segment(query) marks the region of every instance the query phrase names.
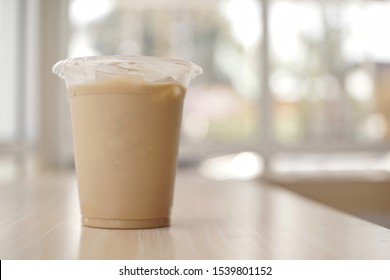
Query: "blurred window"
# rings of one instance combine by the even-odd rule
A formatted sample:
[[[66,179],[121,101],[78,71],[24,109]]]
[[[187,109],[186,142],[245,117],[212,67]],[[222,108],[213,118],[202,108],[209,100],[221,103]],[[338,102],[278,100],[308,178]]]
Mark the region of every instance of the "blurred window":
[[[70,24],[72,28],[69,47],[69,56],[77,56],[107,54],[135,54],[169,56],[191,60],[202,66],[205,73],[191,85],[186,102],[183,123],[183,146],[196,147],[232,147],[239,145],[253,146],[262,141],[267,142],[266,149],[281,149],[295,147],[358,147],[388,144],[390,139],[390,98],[388,93],[390,86],[387,77],[390,73],[389,55],[390,41],[385,34],[389,23],[390,1],[354,1],[278,0],[268,1],[268,37],[263,39],[261,1],[252,0],[188,1],[138,1],[104,0],[94,1],[94,9],[89,9],[90,0],[71,0],[69,8]],[[263,90],[261,67],[262,62],[261,47],[263,43],[268,44],[269,71],[266,75],[271,101],[267,109],[262,104]],[[260,118],[266,109],[271,112],[271,116]],[[269,139],[259,139],[263,134]],[[261,130],[270,129],[269,133]]]
[[[17,135],[17,114],[18,92],[16,74],[17,65],[19,24],[20,24],[19,17],[18,1],[0,1],[0,75],[1,79],[0,88],[0,144],[10,144],[16,141]]]
[[[37,9],[34,5],[38,1],[34,0],[29,1],[19,0],[10,1],[0,0],[0,150],[15,151],[23,151],[29,146],[33,145],[37,138],[38,130],[38,117],[37,106],[38,108],[37,79],[36,68],[33,67],[32,61],[36,62],[37,58],[37,26],[34,21],[34,16]]]
[[[298,146],[333,147],[341,145],[354,148],[366,146],[379,146],[390,142],[390,59],[390,38],[387,34],[390,23],[390,1],[322,1],[304,0],[300,1],[284,0],[270,1],[269,19],[270,25],[270,46],[271,70],[269,74],[269,81],[273,102],[273,124],[272,133],[275,141],[283,146]]]
[[[42,74],[40,66],[45,57],[40,56],[42,47],[56,49],[46,32],[56,30],[66,33],[64,25],[68,26],[68,43],[61,41],[59,45],[66,45],[68,52],[57,51],[58,56],[78,56],[116,54],[169,56],[193,61],[204,68],[204,74],[192,82],[186,98],[182,129],[181,158],[202,158],[210,155],[250,150],[259,151],[267,160],[280,151],[278,167],[282,170],[290,170],[280,161],[285,161],[285,152],[311,152],[318,158],[318,153],[338,151],[363,152],[385,154],[390,146],[390,41],[387,28],[390,24],[390,0],[217,0],[213,1],[205,0],[147,0],[139,1],[117,0],[16,0],[10,1],[0,0],[0,150],[8,150],[9,145],[36,143],[38,137],[55,142],[52,151],[60,153],[64,148],[71,147],[71,138],[61,135],[46,135],[57,131],[42,132],[42,110],[48,107],[41,95],[43,81],[58,79],[48,71]],[[65,130],[69,125],[68,117],[61,114],[66,105],[62,100],[61,110],[48,110],[54,126]],[[54,23],[46,29],[41,26],[43,13],[46,21]],[[59,13],[67,13],[68,24]],[[71,160],[72,152],[70,148],[68,154]],[[250,157],[246,154],[238,159]],[[68,5],[67,11],[62,5]]]

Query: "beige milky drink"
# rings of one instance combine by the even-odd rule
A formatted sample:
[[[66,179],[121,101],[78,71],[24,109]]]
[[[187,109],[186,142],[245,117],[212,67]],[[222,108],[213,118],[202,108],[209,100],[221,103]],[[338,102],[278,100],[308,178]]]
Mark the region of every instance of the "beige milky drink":
[[[172,205],[182,110],[186,87],[191,79],[202,72],[199,67],[189,62],[149,57],[109,57],[96,57],[65,60],[53,68],[54,72],[66,79],[71,111],[76,168],[82,217],[82,223],[87,226],[113,228],[146,228],[167,226],[170,222],[170,213]]]

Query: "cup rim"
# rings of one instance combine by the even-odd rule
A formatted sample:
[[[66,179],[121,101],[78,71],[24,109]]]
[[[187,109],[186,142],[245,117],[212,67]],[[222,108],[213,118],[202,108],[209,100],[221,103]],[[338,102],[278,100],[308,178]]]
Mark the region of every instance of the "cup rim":
[[[195,63],[185,60],[173,58],[154,56],[120,55],[102,55],[100,56],[94,56],[74,57],[61,60],[56,63],[52,68],[52,72],[57,75],[63,79],[65,79],[65,69],[69,67],[78,66],[84,64],[84,66],[95,66],[104,63],[118,63],[122,62],[137,63],[168,63],[175,64],[181,66],[187,67],[190,73],[191,79],[203,73],[203,69]]]

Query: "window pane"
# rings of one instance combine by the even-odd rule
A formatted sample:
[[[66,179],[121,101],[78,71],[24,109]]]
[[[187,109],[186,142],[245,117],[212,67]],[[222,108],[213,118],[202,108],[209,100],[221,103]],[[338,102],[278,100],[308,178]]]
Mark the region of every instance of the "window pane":
[[[273,97],[274,122],[273,135],[278,142],[287,145],[337,145],[342,143],[369,144],[389,143],[390,139],[390,104],[389,91],[390,57],[389,53],[390,43],[388,36],[390,1],[323,1],[305,0],[301,1],[283,0],[271,1],[270,14],[270,33],[272,70],[269,79]]]
[[[261,39],[261,14],[259,5],[257,0],[193,1],[162,1],[152,0],[142,1],[104,0],[94,1],[94,8],[90,9],[90,1],[82,0],[71,0],[69,13],[72,33],[69,49],[69,56],[76,56],[108,54],[151,55],[174,57],[193,61],[204,68],[204,74],[192,83],[185,102],[182,131],[182,141],[188,143],[201,142],[232,144],[253,141],[258,131],[258,100],[260,96],[259,53],[259,46]]]
[[[19,24],[18,19],[18,1],[0,1],[0,80],[1,78],[0,87],[0,143],[9,143],[15,140],[17,124],[16,107],[17,98],[16,69],[16,62],[18,47],[17,48],[19,30],[18,29]]]

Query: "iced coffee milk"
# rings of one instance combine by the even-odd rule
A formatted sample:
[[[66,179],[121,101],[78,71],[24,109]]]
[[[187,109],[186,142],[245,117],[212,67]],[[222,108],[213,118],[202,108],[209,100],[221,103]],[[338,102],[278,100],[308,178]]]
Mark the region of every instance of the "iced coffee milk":
[[[190,62],[172,59],[153,57],[116,56],[71,58],[58,62],[53,68],[53,72],[66,80],[71,113],[77,180],[83,225],[95,227],[112,228],[150,228],[170,225],[170,214],[172,205],[183,103],[187,86],[190,80],[202,72],[200,67]]]
[[[181,117],[185,90],[180,84],[172,82],[156,83],[148,83],[132,79],[120,78],[97,83],[92,85],[74,85],[69,88],[71,111],[73,122],[76,163],[79,184],[83,186],[79,191],[83,221],[86,225],[102,227],[108,226],[121,227],[135,224],[146,228],[150,224],[163,226],[168,224],[172,204]]]

